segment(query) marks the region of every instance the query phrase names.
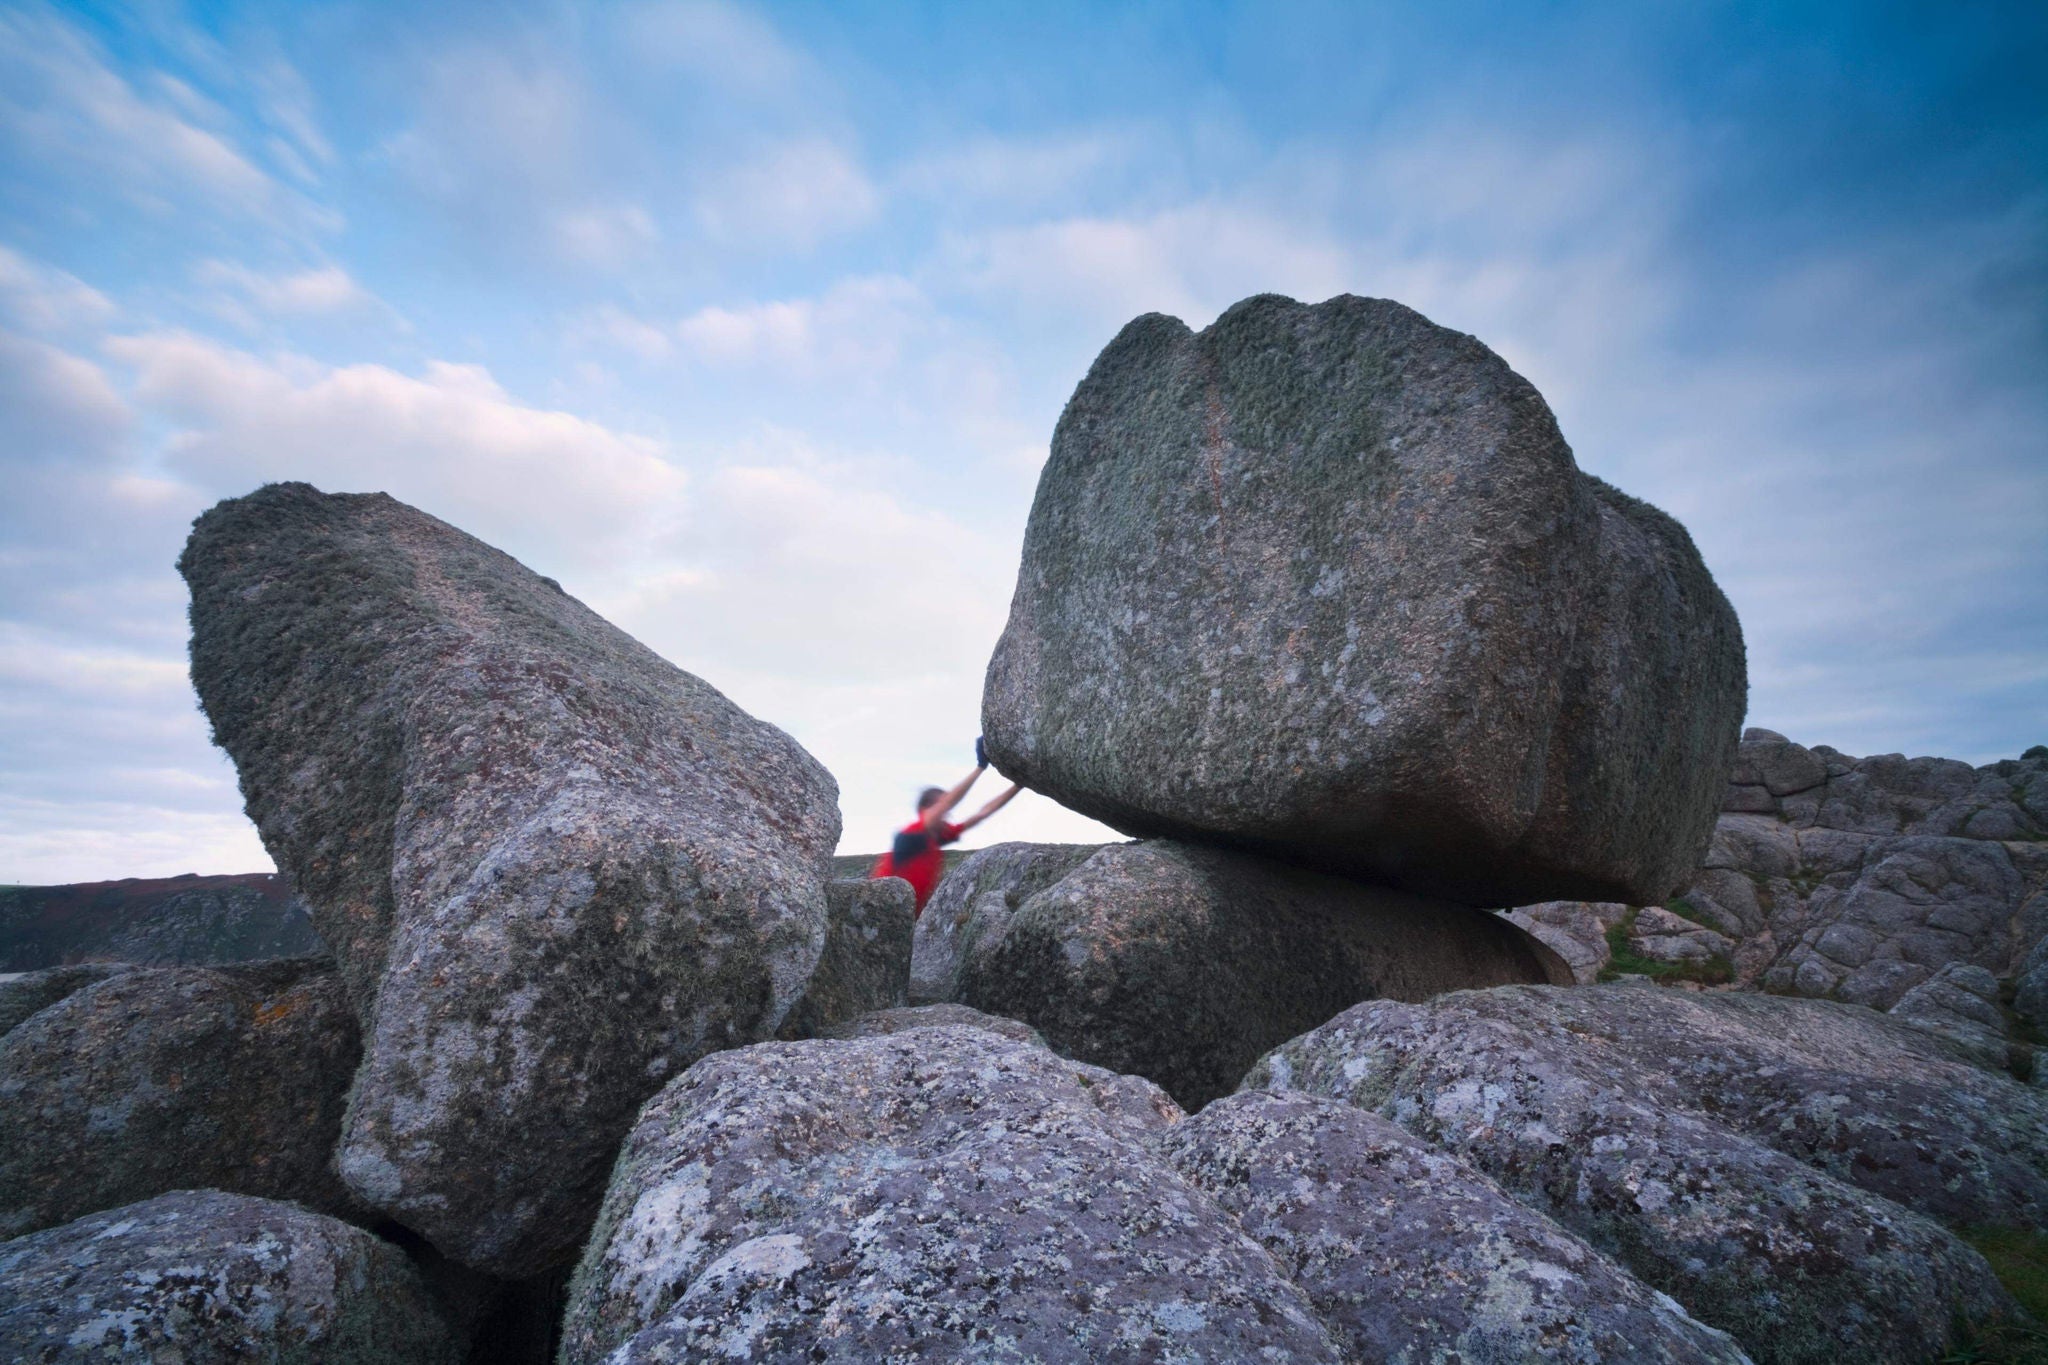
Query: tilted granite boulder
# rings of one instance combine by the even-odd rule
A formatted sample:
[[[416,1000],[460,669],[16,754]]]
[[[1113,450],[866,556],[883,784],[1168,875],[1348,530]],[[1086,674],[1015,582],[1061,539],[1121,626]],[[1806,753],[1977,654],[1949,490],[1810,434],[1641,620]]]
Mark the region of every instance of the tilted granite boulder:
[[[1462,1161],[1432,1150],[1389,1121],[1333,1100],[1253,1091],[1227,1097],[1161,1134],[1158,1144],[1175,1169],[1228,1210],[1305,1294],[1355,1361],[1747,1362],[1731,1338],[1690,1318],[1668,1297],[1649,1289],[1577,1237],[1525,1206]]]
[[[960,1002],[1032,1025],[1065,1055],[1154,1080],[1191,1110],[1229,1091],[1260,1054],[1364,998],[1421,1000],[1446,990],[1518,982],[1570,981],[1569,970],[1550,951],[1499,916],[1285,865],[1259,856],[1165,840],[1103,845],[1062,877],[1013,906],[996,894],[971,900],[957,983]],[[982,914],[1001,916],[998,923],[975,923]]]
[[[844,879],[827,882],[828,932],[825,947],[806,990],[784,1019],[779,1035],[786,1040],[821,1036],[837,1024],[876,1011],[902,1007],[907,1003],[913,927],[916,918],[915,893],[907,882],[894,878]]]
[[[1512,987],[1447,995],[1425,1005],[1369,1001],[1268,1055],[1246,1076],[1246,1088],[1322,1094],[1392,1119],[1432,1146],[1466,1160],[1737,1341],[1760,1362],[1922,1362],[1940,1357],[1968,1327],[2012,1319],[2017,1309],[1979,1256],[1938,1223],[2038,1228],[2048,1213],[2048,1112],[2037,1093],[1959,1060],[1915,1028],[1854,1007],[1737,993],[1698,994],[1627,986]]]
[[[1541,395],[1484,345],[1390,301],[1341,296],[1311,307],[1269,294],[1239,302],[1201,333],[1156,313],[1133,320],[1100,355],[1062,413],[1032,509],[1010,619],[987,670],[982,719],[994,764],[1030,787],[1131,834],[1225,842],[1482,907],[1561,899],[1661,902],[1692,873],[1713,822],[1746,702],[1739,623],[1678,522],[1580,472]]]
[[[287,1203],[207,1190],[173,1192],[0,1244],[0,1357],[16,1362],[176,1362],[188,1365],[453,1365],[460,1360],[432,1297],[402,1251],[358,1228]]]
[[[1000,934],[1011,913],[1028,898],[1056,882],[1093,855],[1103,846],[1009,842],[978,850],[947,871],[915,924],[909,992],[912,1003],[944,1003],[958,998],[960,967],[973,938]]]
[[[284,959],[216,967],[141,968],[109,975],[50,1004],[0,1038],[0,1236],[16,1236],[173,1190],[204,1186],[295,1202],[328,1212],[348,1212],[354,1204],[329,1166],[350,1081],[360,1054],[357,1026],[334,968],[326,959]]]
[[[236,762],[250,815],[338,960],[364,1023],[364,1055],[336,1158],[343,1177],[362,1198],[473,1267],[513,1278],[533,1275],[575,1257],[614,1151],[642,1100],[703,1053],[772,1035],[807,984],[826,939],[821,873],[837,837],[836,784],[795,742],[665,661],[508,556],[386,495],[325,495],[304,484],[280,484],[219,505],[199,518],[179,565],[192,589],[192,676],[218,741]]]
[[[1345,1360],[1308,1301],[1227,1215],[1152,1153],[1148,1138],[1179,1112],[1158,1089],[974,1027],[934,1027],[845,1042],[772,1043],[720,1053],[698,1063],[648,1105],[622,1150],[599,1221],[572,1283],[561,1365],[723,1358],[770,1362],[915,1360],[1148,1361]]]

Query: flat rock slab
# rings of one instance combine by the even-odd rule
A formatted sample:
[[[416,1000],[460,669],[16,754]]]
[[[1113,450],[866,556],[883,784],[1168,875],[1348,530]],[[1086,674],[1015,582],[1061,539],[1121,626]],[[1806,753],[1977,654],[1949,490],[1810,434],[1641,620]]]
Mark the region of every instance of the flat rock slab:
[[[289,959],[218,967],[137,968],[90,979],[0,1037],[0,1235],[17,1236],[176,1189],[201,1185],[301,1203],[328,1212],[352,1211],[355,1203],[329,1166],[350,1082],[360,1054],[357,1024],[332,963],[324,959]]]
[[[1448,995],[1428,1004],[1363,1003],[1266,1057],[1245,1077],[1247,1089],[1299,1091],[1341,1100],[1393,1120],[1431,1146],[1465,1160],[1736,1340],[1760,1362],[1926,1362],[1958,1343],[1962,1324],[2008,1321],[2017,1310],[1982,1259],[1933,1218],[2039,1227],[2043,1130],[2036,1093],[1958,1060],[1912,1027],[1857,1008],[1747,994],[1702,995],[1627,986],[1513,987]]]
[[[192,676],[218,741],[236,762],[251,817],[340,964],[364,1025],[364,1056],[336,1158],[344,1180],[366,1201],[472,1267],[508,1277],[528,1277],[573,1260],[600,1196],[613,1152],[645,1098],[703,1053],[772,1035],[808,983],[826,937],[822,873],[839,831],[835,783],[794,741],[656,655],[508,556],[386,495],[326,495],[304,484],[276,484],[215,507],[198,520],[179,565],[192,590]]]
[[[572,1283],[562,1365],[725,1359],[778,1362],[910,1360],[1115,1361],[1337,1361],[1347,1358],[1299,1291],[1215,1203],[1168,1167],[1148,1142],[1179,1111],[1155,1088],[974,1027],[933,1027],[855,1041],[766,1044],[704,1059],[650,1103],[624,1147],[592,1241]]]
[[[0,1357],[16,1362],[80,1365],[84,1362],[175,1362],[185,1365],[452,1365],[460,1359],[425,1285],[402,1251],[360,1229],[289,1204],[203,1189],[170,1193],[0,1244]]]
[[[1681,888],[1711,831],[1745,707],[1746,678],[1739,624],[1680,524],[1579,471],[1541,395],[1484,345],[1390,301],[1341,296],[1311,307],[1269,294],[1239,302],[1202,333],[1157,313],[1133,320],[1098,358],[1061,415],[1031,513],[1010,619],[987,670],[982,721],[995,765],[1031,787],[1130,834],[1228,842],[1481,907],[1567,899],[1656,903]]]
[[[1292,867],[1253,855],[1162,840],[1101,846],[1060,878],[1013,905],[998,891],[970,898],[957,978],[959,1002],[1032,1025],[1065,1055],[1156,1081],[1191,1109],[1230,1091],[1261,1053],[1365,998],[1425,999],[1442,991],[1515,982],[1570,981],[1569,969],[1516,926],[1495,915]],[[919,933],[938,933],[929,906]],[[975,868],[971,862],[954,874],[965,881]]]
[[[1276,1095],[1253,1091],[1227,1097],[1161,1134],[1157,1142],[1174,1167],[1231,1213],[1303,1291],[1355,1361],[1744,1362],[1748,1359],[1726,1334],[1703,1325],[1551,1220],[1520,1203],[1490,1180],[1454,1157],[1433,1151],[1391,1122],[1348,1105],[1297,1093]]]

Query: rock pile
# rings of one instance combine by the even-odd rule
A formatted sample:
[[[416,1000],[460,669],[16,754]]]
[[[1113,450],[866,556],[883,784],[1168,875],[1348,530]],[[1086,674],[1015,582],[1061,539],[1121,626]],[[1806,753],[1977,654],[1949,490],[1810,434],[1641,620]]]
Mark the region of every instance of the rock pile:
[[[1738,622],[1678,522],[1580,472],[1541,395],[1482,344],[1389,301],[1342,296],[1314,306],[1263,295],[1237,304],[1199,334],[1160,314],[1132,321],[1094,363],[1061,416],[1032,510],[1010,619],[989,667],[982,711],[990,755],[1006,774],[1131,834],[1226,843],[1480,907],[1558,898],[1661,902],[1693,871],[1712,825],[1746,700]]]

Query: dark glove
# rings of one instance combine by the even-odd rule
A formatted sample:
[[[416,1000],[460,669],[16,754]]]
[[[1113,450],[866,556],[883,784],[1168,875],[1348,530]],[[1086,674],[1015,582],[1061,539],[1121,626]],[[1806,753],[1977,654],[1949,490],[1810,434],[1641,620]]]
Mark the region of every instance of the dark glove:
[[[989,765],[985,744],[985,737],[978,735],[975,744],[976,767],[986,769]]]

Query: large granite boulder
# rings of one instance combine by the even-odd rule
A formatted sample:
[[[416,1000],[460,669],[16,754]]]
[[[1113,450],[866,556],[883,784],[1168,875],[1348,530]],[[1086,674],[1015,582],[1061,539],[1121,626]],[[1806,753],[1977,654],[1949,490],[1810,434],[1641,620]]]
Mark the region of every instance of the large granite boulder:
[[[825,885],[829,926],[825,947],[806,990],[785,1017],[778,1036],[788,1040],[821,1036],[838,1024],[873,1012],[904,1007],[907,1003],[913,928],[916,919],[915,894],[908,881],[892,877],[876,879],[845,879],[829,881]]]
[[[958,999],[960,970],[972,942],[982,937],[1000,935],[1009,918],[1024,901],[1058,881],[1095,854],[1103,846],[1009,842],[974,851],[946,873],[915,924],[909,992],[912,1003],[947,1003]]]
[[[1038,1031],[1019,1021],[989,1014],[958,1003],[940,1003],[874,1011],[840,1023],[827,1030],[825,1036],[845,1040],[884,1036],[920,1028],[955,1026],[981,1028],[1013,1040],[1043,1047],[1047,1045]]]
[[[336,1157],[343,1177],[363,1199],[477,1269],[522,1278],[573,1259],[601,1192],[613,1151],[646,1096],[705,1052],[772,1035],[807,985],[826,938],[821,872],[838,835],[835,783],[796,743],[642,646],[506,555],[386,495],[325,495],[304,484],[280,484],[219,505],[199,518],[179,565],[192,589],[192,676],[218,741],[236,762],[250,815],[338,960],[364,1024],[364,1056]]]
[[[1448,995],[1424,1005],[1369,1001],[1273,1052],[1246,1076],[1245,1087],[1332,1097],[1393,1120],[1433,1147],[1464,1159],[1682,1304],[1697,1319],[1730,1332],[1759,1362],[1928,1362],[1959,1342],[1966,1327],[2012,1319],[2017,1310],[1981,1258],[1942,1225],[2038,1229],[2048,1222],[2048,1108],[2039,1094],[1961,1060],[1916,1028],[1855,1007],[1737,993],[1699,994],[1617,985],[1573,988],[1513,987]]]
[[[133,963],[92,962],[0,975],[0,1037],[43,1010],[72,994],[98,982],[134,969]]]
[[[1222,1099],[1162,1135],[1158,1144],[1176,1169],[1237,1219],[1303,1291],[1355,1361],[1747,1362],[1731,1338],[1690,1318],[1674,1303],[1462,1162],[1430,1149],[1391,1122],[1342,1103],[1303,1095],[1247,1092]]]
[[[207,1190],[173,1192],[0,1244],[0,1357],[23,1365],[96,1362],[176,1362],[181,1365],[450,1365],[460,1359],[430,1293],[402,1251],[358,1228],[287,1203]]]
[[[999,890],[970,898],[957,979],[959,1002],[1033,1025],[1058,1052],[1155,1081],[1191,1110],[1228,1091],[1261,1053],[1365,998],[1421,1000],[1446,990],[1519,982],[1570,981],[1569,971],[1548,950],[1499,916],[1278,863],[1253,855],[1163,839],[1097,847],[1062,876],[1014,904]],[[929,906],[918,927],[921,936],[942,932]],[[971,861],[956,874],[964,883],[975,868]]]
[[[1984,1066],[2001,1070],[2017,1070],[2015,1053],[2022,1050],[2013,1043],[2000,1005],[1998,980],[1984,968],[1958,962],[1949,964],[1927,980],[1911,989],[1887,1012],[1891,1017],[1913,1024],[1950,1043],[1959,1053]]]
[[[1482,344],[1390,301],[1342,296],[1314,306],[1266,295],[1239,302],[1200,334],[1160,314],[1133,320],[1098,358],[1061,416],[1032,510],[1010,619],[988,669],[982,717],[993,762],[1032,788],[1129,833],[1231,843],[1478,906],[1555,899],[1660,902],[1692,873],[1713,821],[1746,702],[1745,662],[1737,620],[1678,522],[1580,472],[1541,395]]]
[[[17,1236],[176,1189],[206,1186],[299,1203],[328,1212],[348,1212],[353,1203],[329,1166],[350,1081],[360,1054],[356,1022],[332,964],[324,959],[286,959],[220,967],[141,968],[113,974],[65,994],[0,1037],[0,1236]]]
[[[573,1281],[560,1361],[565,1365],[716,1359],[778,1362],[977,1359],[1054,1362],[1239,1360],[1336,1361],[1346,1358],[1304,1296],[1229,1216],[1153,1154],[1148,1139],[1179,1112],[1158,1089],[974,1027],[932,1027],[844,1042],[770,1043],[702,1060],[648,1105],[622,1150],[598,1224]]]

